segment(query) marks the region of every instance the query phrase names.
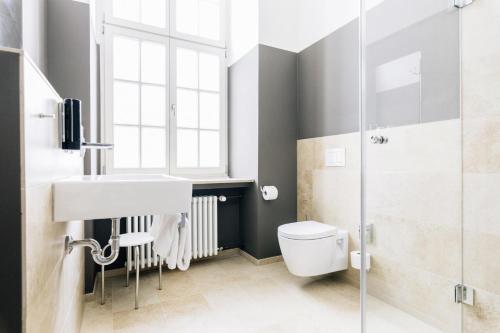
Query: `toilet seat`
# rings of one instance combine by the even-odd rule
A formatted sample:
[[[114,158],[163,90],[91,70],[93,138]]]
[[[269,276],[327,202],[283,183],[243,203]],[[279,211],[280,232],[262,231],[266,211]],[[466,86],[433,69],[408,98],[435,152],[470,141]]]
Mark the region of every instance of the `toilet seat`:
[[[337,228],[333,226],[318,222],[314,221],[306,221],[304,222],[296,222],[282,225],[278,227],[278,235],[285,238],[289,239],[298,240],[312,240],[335,236],[337,233]]]

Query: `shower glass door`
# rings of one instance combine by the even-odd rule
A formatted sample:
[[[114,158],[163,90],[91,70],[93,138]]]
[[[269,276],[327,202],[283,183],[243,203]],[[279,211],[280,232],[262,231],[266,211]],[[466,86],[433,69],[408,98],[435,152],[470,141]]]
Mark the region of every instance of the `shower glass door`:
[[[461,332],[461,306],[454,302],[454,286],[462,281],[462,166],[460,88],[460,46],[459,11],[450,0],[376,0],[366,2],[362,17],[363,34],[362,43],[363,59],[362,102],[363,209],[362,213],[365,223],[366,256],[370,258],[370,268],[366,275],[365,312],[365,332]]]

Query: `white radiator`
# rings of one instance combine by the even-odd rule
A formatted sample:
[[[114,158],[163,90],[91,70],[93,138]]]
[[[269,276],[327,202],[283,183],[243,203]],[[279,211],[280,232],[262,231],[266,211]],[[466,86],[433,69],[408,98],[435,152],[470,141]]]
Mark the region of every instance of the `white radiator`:
[[[202,196],[192,198],[191,207],[191,212],[188,212],[188,216],[191,222],[192,256],[193,259],[202,258],[217,255],[218,251],[217,222],[217,208],[218,196]],[[126,232],[148,232],[151,227],[153,216],[137,216],[135,217],[130,217],[126,219]],[[154,253],[151,244],[140,246],[140,268],[151,267],[156,267],[159,262],[159,258]],[[131,248],[127,248],[127,264],[129,271],[135,266],[132,254]],[[166,263],[164,259],[162,263]]]
[[[193,259],[202,258],[217,255],[218,251],[217,204],[218,200],[218,196],[203,196],[192,198],[190,217],[192,229],[191,228],[192,238],[192,251]]]

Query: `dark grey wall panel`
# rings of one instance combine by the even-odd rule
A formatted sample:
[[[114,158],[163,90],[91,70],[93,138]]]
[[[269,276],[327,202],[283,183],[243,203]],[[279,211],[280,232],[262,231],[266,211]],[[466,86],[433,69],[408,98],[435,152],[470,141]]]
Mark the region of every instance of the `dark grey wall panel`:
[[[0,242],[4,256],[2,257],[4,268],[0,270],[0,294],[2,298],[0,305],[0,332],[21,332],[22,318],[22,247],[21,241],[22,237],[21,222],[21,185],[20,128],[20,87],[19,65],[20,59],[19,54],[0,51],[0,142],[5,143],[0,146],[0,154],[2,158],[0,165],[0,181],[1,185],[0,198]]]
[[[367,112],[369,127],[390,127],[460,118],[460,90],[459,14],[458,10],[451,10],[437,13],[428,18],[395,33],[381,40],[378,40],[367,46]],[[378,67],[415,53],[421,53],[421,84],[417,84],[405,86],[380,93],[376,93],[376,71]],[[367,16],[367,29],[373,29],[372,34],[376,34],[377,27],[381,26],[381,22],[385,21],[385,26],[390,25],[391,20],[398,20],[392,16],[392,11],[385,9],[385,15],[381,15],[382,7],[377,7]]]
[[[296,152],[297,132],[297,54],[268,46],[260,45],[259,50],[259,131],[258,186],[275,185],[279,191],[279,199],[272,201],[264,201],[259,190],[258,197],[259,210],[258,229],[258,247],[257,258],[264,258],[281,254],[276,233],[278,226],[285,223],[296,221],[297,205],[297,189],[296,185],[297,169],[297,156]]]
[[[394,6],[394,0],[376,7],[367,14],[367,26],[371,35],[376,36],[378,27],[383,27],[386,37],[381,39],[371,38],[372,42],[367,46],[367,88],[367,115],[369,128],[400,126],[459,118],[459,82],[459,19],[457,10],[439,12],[404,29],[397,28],[399,21],[387,7]],[[325,38],[299,53],[299,81],[298,85],[299,107],[299,139],[325,136],[358,131],[358,20],[354,20]],[[376,71],[378,67],[417,52],[421,52],[421,84],[411,85],[376,93]],[[388,36],[392,24],[396,29]]]
[[[255,257],[259,259],[280,254],[277,236],[277,226],[296,220],[296,151],[297,129],[297,54],[266,46],[260,45],[232,66],[229,71],[229,106],[230,176],[256,179],[256,183],[249,186],[241,200],[240,219],[241,248]],[[259,187],[265,185],[276,185],[279,190],[279,199],[274,201],[263,201]]]
[[[22,11],[21,0],[0,0],[0,46],[7,47],[17,48],[21,48],[22,42]]]
[[[298,54],[298,91],[299,111],[298,122],[299,126],[298,135],[299,139],[325,136],[358,131],[358,87],[359,83],[358,58],[358,21],[354,20]]]

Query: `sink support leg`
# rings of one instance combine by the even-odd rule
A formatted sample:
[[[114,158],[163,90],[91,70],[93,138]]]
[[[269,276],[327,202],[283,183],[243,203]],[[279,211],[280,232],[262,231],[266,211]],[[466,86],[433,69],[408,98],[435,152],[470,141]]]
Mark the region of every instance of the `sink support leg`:
[[[110,256],[105,256],[103,250],[98,242],[94,239],[90,239],[74,240],[71,236],[67,235],[65,239],[65,250],[66,254],[70,254],[75,247],[87,247],[91,248],[91,253],[94,261],[99,265],[108,265],[114,262],[118,258],[119,250],[120,221],[120,218],[113,218],[112,221],[111,235],[109,243],[111,250]]]

